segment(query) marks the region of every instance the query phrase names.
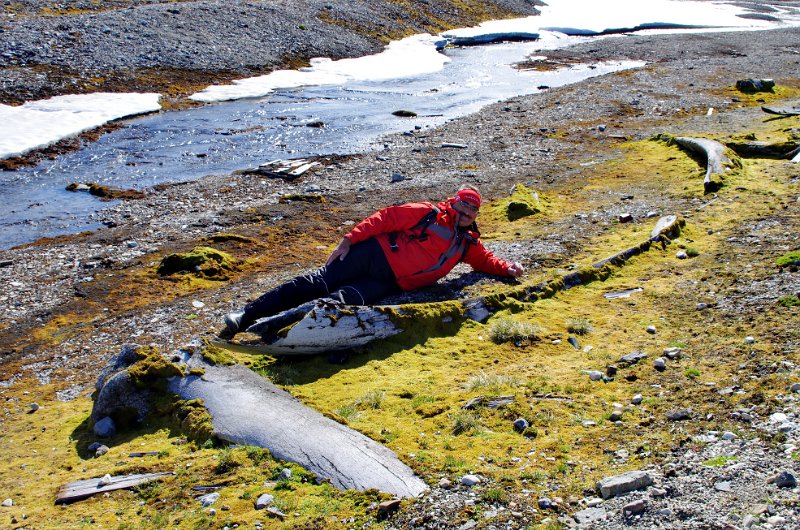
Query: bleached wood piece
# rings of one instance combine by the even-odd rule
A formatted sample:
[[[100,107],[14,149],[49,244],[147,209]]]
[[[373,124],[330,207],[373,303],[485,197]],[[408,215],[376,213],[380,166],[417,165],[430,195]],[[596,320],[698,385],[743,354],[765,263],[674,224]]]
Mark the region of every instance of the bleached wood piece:
[[[760,107],[764,112],[775,115],[786,116],[796,116],[800,115],[800,109],[793,108],[791,109],[778,108],[765,106]]]
[[[120,489],[125,489],[173,475],[171,472],[140,474],[111,477],[110,481],[104,484],[102,478],[89,479],[77,481],[64,485],[60,488],[55,501],[56,504],[65,504],[81,500],[97,494]]]
[[[675,141],[681,146],[697,153],[705,155],[707,168],[704,180],[704,189],[706,193],[714,191],[719,187],[719,183],[714,181],[712,177],[715,175],[723,175],[726,171],[725,166],[731,164],[731,160],[723,152],[727,149],[724,145],[717,141],[704,138],[684,137],[675,137]]]

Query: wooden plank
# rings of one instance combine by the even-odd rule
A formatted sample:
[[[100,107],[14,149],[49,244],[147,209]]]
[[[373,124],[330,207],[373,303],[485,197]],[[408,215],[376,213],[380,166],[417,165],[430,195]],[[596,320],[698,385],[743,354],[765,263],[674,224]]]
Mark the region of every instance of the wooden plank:
[[[56,504],[65,504],[84,499],[97,494],[120,489],[125,489],[173,475],[170,471],[158,473],[140,474],[111,477],[110,481],[105,481],[101,478],[90,479],[77,481],[64,485],[60,488],[55,501]]]
[[[795,116],[800,115],[800,109],[793,108],[791,109],[786,109],[763,106],[760,108],[765,112],[771,114],[783,116]]]

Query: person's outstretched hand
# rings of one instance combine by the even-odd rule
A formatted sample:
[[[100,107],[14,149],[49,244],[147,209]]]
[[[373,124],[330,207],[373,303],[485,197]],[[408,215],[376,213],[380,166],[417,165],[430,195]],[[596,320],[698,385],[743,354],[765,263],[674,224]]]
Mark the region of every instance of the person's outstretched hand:
[[[514,262],[508,269],[508,274],[513,277],[516,278],[520,277],[525,271],[524,265],[518,262]]]
[[[331,264],[338,258],[340,261],[344,259],[349,252],[351,245],[350,240],[344,237],[334,250],[326,262],[326,266]]]

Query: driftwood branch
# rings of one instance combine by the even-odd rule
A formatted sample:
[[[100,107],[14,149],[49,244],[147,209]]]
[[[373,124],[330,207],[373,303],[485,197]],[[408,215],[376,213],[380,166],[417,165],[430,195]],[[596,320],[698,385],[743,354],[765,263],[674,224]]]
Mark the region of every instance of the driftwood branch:
[[[729,167],[733,167],[733,161],[725,154],[726,148],[724,145],[717,141],[704,138],[684,137],[675,137],[674,140],[680,146],[691,151],[705,156],[707,169],[704,179],[704,190],[706,194],[717,190],[722,186],[722,177]]]
[[[784,116],[796,116],[800,115],[800,109],[794,108],[790,109],[762,106],[761,108],[764,112],[775,115]]]
[[[131,488],[132,487],[173,475],[170,471],[159,473],[139,474],[113,477],[105,480],[101,478],[76,481],[65,485],[60,488],[55,501],[56,504],[66,504],[78,501],[100,493],[121,489]]]

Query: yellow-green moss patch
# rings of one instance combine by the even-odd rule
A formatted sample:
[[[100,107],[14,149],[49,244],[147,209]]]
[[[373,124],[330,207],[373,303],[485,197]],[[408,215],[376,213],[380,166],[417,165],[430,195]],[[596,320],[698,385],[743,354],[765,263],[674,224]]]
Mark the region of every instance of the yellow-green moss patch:
[[[213,280],[228,280],[228,272],[238,271],[238,265],[235,259],[225,252],[210,247],[196,246],[190,252],[170,254],[164,257],[157,269],[158,275],[167,276],[182,272],[196,275]]]

